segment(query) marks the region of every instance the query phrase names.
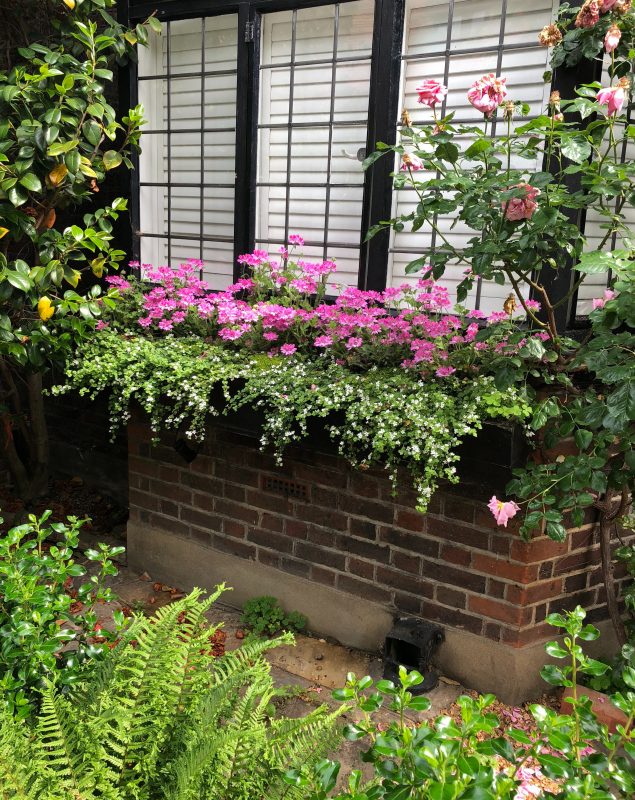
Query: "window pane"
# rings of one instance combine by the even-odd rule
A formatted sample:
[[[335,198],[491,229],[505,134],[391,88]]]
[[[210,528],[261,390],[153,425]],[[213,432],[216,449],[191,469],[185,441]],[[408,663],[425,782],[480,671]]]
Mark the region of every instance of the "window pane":
[[[237,28],[237,14],[167,22],[162,37],[151,37],[149,49],[140,48],[139,97],[145,108],[148,125],[141,141],[143,150],[139,160],[141,261],[148,263],[175,264],[189,257],[198,259],[213,258],[215,263],[204,270],[224,285],[231,281],[233,271],[232,242],[234,214]]]
[[[543,74],[547,68],[548,51],[537,43],[537,33],[551,18],[558,3],[553,0],[535,0],[529,9],[525,0],[460,0],[450,3],[445,0],[407,0],[403,52],[402,107],[407,107],[416,122],[431,123],[431,115],[416,103],[416,86],[425,78],[435,78],[448,85],[447,109],[456,112],[456,122],[480,122],[483,116],[468,103],[467,91],[475,80],[489,72],[506,75],[515,98],[530,103],[531,115],[538,115],[548,99],[549,86],[543,82]],[[418,275],[406,275],[405,269],[408,263],[434,248],[438,238],[428,225],[413,234],[406,230],[392,235],[388,275],[388,285],[417,281]],[[509,293],[509,287],[486,282],[479,289],[475,288],[469,298],[473,305],[486,311],[500,310],[503,300]],[[452,228],[454,217],[440,216],[436,221],[439,228],[459,249],[464,246],[474,233],[459,223]],[[412,190],[405,189],[395,193],[395,213],[407,213],[416,207],[416,196]],[[453,292],[463,276],[463,267],[449,265],[441,282]],[[520,159],[514,166],[527,168],[528,162]]]
[[[363,177],[361,163],[365,154],[373,25],[373,0],[356,0],[352,2],[264,15],[262,24],[259,137],[258,144],[257,242],[262,246],[284,242],[289,232],[303,235],[314,257],[329,257],[330,246],[334,241],[352,246],[337,248],[346,263],[338,269],[349,283],[356,284],[358,271]]]

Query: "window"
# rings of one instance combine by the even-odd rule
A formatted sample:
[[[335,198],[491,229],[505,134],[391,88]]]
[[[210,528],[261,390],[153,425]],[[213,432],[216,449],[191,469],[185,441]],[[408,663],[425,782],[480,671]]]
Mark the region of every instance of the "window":
[[[149,120],[134,186],[136,254],[142,262],[176,264],[190,257],[203,261],[203,274],[213,288],[221,288],[238,275],[236,255],[256,246],[275,252],[292,232],[305,236],[307,257],[335,259],[338,282],[376,289],[413,279],[404,272],[408,262],[437,246],[437,236],[432,229],[376,236],[369,244],[362,241],[369,226],[413,205],[411,191],[392,192],[388,158],[379,162],[366,174],[360,163],[377,140],[394,141],[398,136],[398,116],[405,104],[417,122],[428,119],[414,102],[416,84],[424,77],[440,78],[449,87],[448,106],[457,110],[458,121],[476,121],[481,118],[465,99],[468,87],[485,72],[505,74],[515,98],[529,102],[533,116],[541,112],[551,87],[543,82],[549,52],[537,43],[537,32],[552,16],[558,0],[388,0],[193,0],[188,4],[173,0],[160,0],[158,15],[164,22],[164,34],[142,50],[133,86]],[[509,288],[484,281],[473,289],[469,303],[484,310],[499,309]],[[129,0],[131,19],[140,19],[155,9],[150,0]],[[449,265],[444,281],[452,291],[462,276],[462,268]],[[435,221],[441,231],[448,231],[453,219],[441,217]],[[456,226],[451,236],[466,241],[471,233]],[[600,221],[589,219],[588,231]]]

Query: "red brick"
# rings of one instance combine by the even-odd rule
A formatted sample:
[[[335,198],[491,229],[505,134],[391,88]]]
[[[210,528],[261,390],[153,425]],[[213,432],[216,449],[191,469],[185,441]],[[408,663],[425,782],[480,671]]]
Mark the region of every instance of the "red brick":
[[[388,503],[382,503],[351,495],[341,495],[340,500],[340,508],[347,514],[364,517],[376,521],[384,523],[392,523],[394,514],[393,505]]]
[[[421,574],[421,569],[422,561],[420,557],[411,554],[393,550],[391,557],[391,563],[396,569],[414,574]]]
[[[467,545],[471,548],[489,550],[489,546],[490,532],[477,529],[471,526],[465,525],[449,520],[439,519],[428,517],[426,530],[429,536],[437,537],[447,542],[456,543]]]
[[[571,547],[571,551],[582,549],[587,549],[593,546],[596,540],[596,526],[590,526],[574,532],[570,534]]]
[[[159,469],[159,476],[160,480],[172,483],[176,483],[180,482],[180,471],[177,467],[160,464]]]
[[[394,599],[394,605],[400,612],[409,614],[420,615],[421,609],[421,598],[414,595],[407,594],[403,594],[399,592],[395,592]]]
[[[483,625],[482,620],[478,617],[468,614],[460,610],[453,609],[439,605],[430,601],[424,600],[421,607],[421,613],[427,620],[441,623],[441,624],[463,629],[476,634],[481,634]]]
[[[189,464],[189,469],[193,472],[208,476],[212,476],[214,473],[214,461],[209,457],[205,455],[199,455]]]
[[[295,503],[295,515],[304,521],[335,530],[343,531],[347,529],[348,523],[348,519],[346,514],[339,511],[327,509],[301,503]]]
[[[181,519],[189,524],[207,530],[220,531],[223,521],[220,516],[200,511],[190,508],[182,507],[181,512]]]
[[[224,487],[223,483],[220,479],[194,473],[185,470],[181,470],[181,481],[182,485],[212,496],[222,496]]]
[[[469,566],[472,558],[472,551],[452,545],[445,544],[441,548],[440,558],[445,561],[462,566]]]
[[[255,545],[236,538],[228,538],[218,535],[213,535],[213,547],[220,551],[250,559],[255,560],[256,556],[257,550]]]
[[[162,499],[159,502],[159,510],[162,514],[176,518],[180,517],[179,516],[179,506],[175,503],[171,501]]]
[[[311,489],[311,498],[312,502],[319,506],[322,506],[331,509],[336,509],[338,506],[339,495],[337,491],[319,486],[313,486]]]
[[[507,584],[506,600],[511,603],[518,605],[527,605],[559,596],[563,591],[563,582],[562,578],[558,578],[528,586],[520,586],[513,584]]]
[[[510,553],[512,560],[528,563],[542,562],[546,560],[555,558],[563,555],[568,551],[569,545],[569,541],[557,542],[546,537],[540,537],[528,541],[524,541],[519,538],[515,538],[512,540]]]
[[[485,621],[483,627],[483,635],[495,641],[499,641],[501,636],[501,625],[491,622]]]
[[[246,489],[243,487],[235,484],[225,483],[223,493],[226,498],[236,502],[244,503],[247,502],[246,493]],[[259,504],[248,501],[252,505],[259,505]]]
[[[214,511],[214,497],[210,495],[201,493],[194,493],[190,503],[195,509],[205,511]]]
[[[503,559],[498,559],[482,553],[474,553],[472,563],[473,569],[500,578],[511,580],[520,583],[531,583],[537,579],[538,571],[538,565],[533,565],[515,564]]]
[[[324,547],[335,548],[337,542],[335,532],[312,525],[309,525],[307,532],[307,540]],[[344,548],[337,548],[341,550]]]
[[[298,560],[285,556],[280,557],[280,568],[285,571],[300,577],[309,578],[311,566]]]
[[[261,518],[260,523],[260,527],[277,532],[282,532],[284,523],[284,519],[274,514],[264,513]]]
[[[316,563],[330,567],[344,572],[346,558],[344,554],[334,551],[324,549],[316,545],[297,540],[295,547],[295,554],[300,558],[310,563]]]
[[[528,624],[531,620],[533,610],[530,608],[521,608],[489,598],[471,595],[469,598],[468,605],[469,610],[481,616],[495,619],[505,623],[521,626]]]
[[[349,531],[351,535],[371,540],[375,540],[377,537],[377,526],[372,522],[353,517],[349,517]]]
[[[354,494],[373,499],[379,497],[379,482],[374,478],[355,471],[350,471],[348,481],[348,489]]]
[[[287,536],[300,539],[306,539],[307,537],[309,527],[307,523],[292,519],[284,519],[284,530]]]
[[[583,568],[587,568],[591,565],[598,562],[600,557],[598,547],[593,550],[579,550],[564,557],[555,562],[554,570],[554,574],[559,575],[564,573],[568,573],[579,570]]]
[[[403,528],[407,530],[418,532],[423,532],[425,525],[425,516],[415,511],[398,510],[396,514],[395,523],[396,527]]]
[[[349,557],[348,562],[348,570],[350,573],[369,580],[373,580],[374,577],[375,565],[371,562]]]
[[[245,524],[229,519],[224,519],[222,524],[223,526],[223,531],[225,535],[237,538],[244,538],[246,533],[246,528]]]
[[[257,554],[257,558],[259,562],[271,567],[280,568],[280,555],[272,551],[263,549],[258,549]]]
[[[261,491],[247,490],[246,501],[248,505],[281,514],[288,515],[292,515],[292,506],[288,498],[279,495],[269,494]]]
[[[178,484],[172,484],[152,479],[150,482],[150,488],[151,492],[159,497],[173,500],[180,503],[192,505],[192,494],[190,490]]]
[[[487,580],[487,587],[486,594],[491,597],[498,598],[503,598],[505,593],[506,588],[508,584],[490,577]]]
[[[518,648],[541,641],[547,641],[555,636],[554,629],[546,623],[541,624],[529,627],[519,631],[507,628],[502,628],[502,641],[513,646]]]
[[[400,548],[409,552],[427,556],[431,558],[437,558],[440,545],[438,541],[429,538],[424,534],[417,534],[399,530],[395,528],[380,528],[380,538],[382,542],[386,542],[394,547]]]
[[[433,585],[427,580],[423,578],[398,571],[388,567],[378,566],[376,572],[376,582],[391,588],[403,592],[408,592],[421,597],[433,598]]]
[[[391,597],[390,592],[384,589],[379,587],[374,583],[366,582],[350,576],[341,574],[337,576],[337,588],[345,592],[379,603],[386,603],[390,601]]]
[[[565,580],[564,589],[567,594],[587,588],[587,580],[591,585],[593,582],[593,575],[589,581],[589,573],[584,572],[574,575],[568,576]],[[601,575],[598,576],[601,581]]]
[[[131,506],[135,506],[149,510],[154,511],[158,510],[159,502],[158,498],[152,494],[147,494],[133,488],[129,488],[129,502]]]
[[[451,495],[445,497],[444,514],[448,518],[453,519],[473,524],[475,515],[475,508],[474,504],[465,501]]]
[[[133,455],[134,456],[129,456],[128,463],[129,472],[154,477],[158,477],[160,465],[158,461],[143,459]]]
[[[347,536],[340,536],[337,543],[340,550],[346,552],[381,563],[388,564],[390,560],[390,548],[386,545],[382,545],[364,540],[360,540]]]
[[[578,604],[587,609],[594,604],[596,593],[596,589],[588,589],[580,592],[573,593],[567,596],[551,600],[549,604],[549,613],[559,613],[565,610],[573,610]]]
[[[310,578],[312,580],[325,585],[333,586],[335,585],[336,573],[330,570],[315,565],[311,565]]]
[[[250,526],[247,531],[247,539],[257,544],[262,547],[275,550],[281,553],[291,553],[293,549],[293,540],[280,534],[267,530]]]
[[[149,520],[150,525],[178,536],[187,537],[190,533],[190,529],[188,525],[172,518],[162,516],[158,514],[151,514]]]
[[[453,587],[457,587],[480,593],[485,592],[486,582],[486,577],[475,573],[470,570],[465,570],[445,564],[440,564],[423,559],[422,574],[426,577]]]
[[[258,519],[258,513],[255,509],[237,504],[231,501],[221,498],[216,498],[215,503],[215,511],[223,516],[245,522],[248,524],[255,525]]]
[[[466,594],[463,592],[443,586],[436,586],[436,600],[445,605],[455,608],[465,609],[466,605]]]

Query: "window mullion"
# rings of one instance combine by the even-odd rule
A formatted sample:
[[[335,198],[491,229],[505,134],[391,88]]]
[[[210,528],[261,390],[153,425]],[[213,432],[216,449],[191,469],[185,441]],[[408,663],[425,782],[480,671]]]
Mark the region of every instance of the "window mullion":
[[[366,153],[373,152],[378,141],[390,144],[396,143],[404,12],[404,0],[376,0],[372,64],[369,90],[369,115]],[[386,287],[390,231],[383,230],[366,243],[364,239],[368,229],[382,220],[389,219],[392,213],[393,191],[391,174],[394,167],[393,161],[388,156],[377,161],[366,173],[362,215],[362,246],[358,284],[362,289],[382,290]]]
[[[240,270],[236,260],[239,255],[253,249],[255,236],[258,98],[260,45],[260,16],[255,12],[253,4],[241,4],[238,14],[238,30],[239,34],[237,76],[236,161],[235,213],[234,230],[234,279],[239,278]]]

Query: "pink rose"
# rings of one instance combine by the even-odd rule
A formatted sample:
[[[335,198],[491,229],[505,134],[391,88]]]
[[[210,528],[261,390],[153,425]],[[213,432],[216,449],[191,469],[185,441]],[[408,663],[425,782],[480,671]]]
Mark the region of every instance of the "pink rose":
[[[575,21],[575,27],[580,28],[591,28],[595,26],[599,20],[600,12],[600,2],[597,0],[586,0],[578,14]]]
[[[514,517],[521,508],[513,501],[499,501],[496,496],[492,496],[492,497],[488,504],[489,509],[493,515],[498,525],[507,526],[508,520]]]
[[[619,85],[600,89],[597,94],[596,99],[599,104],[607,106],[607,116],[613,116],[621,113],[622,108],[626,98],[625,88]]]
[[[403,155],[400,169],[405,172],[410,171],[414,172],[424,170],[424,164],[422,160],[415,155],[407,154],[407,153]]]
[[[522,189],[525,195],[521,197],[516,197],[502,203],[506,219],[512,221],[527,220],[531,218],[537,209],[537,205],[535,198],[541,194],[539,189],[526,183],[522,183],[510,188]]]
[[[603,297],[599,298],[594,298],[592,301],[592,309],[595,310],[603,308],[607,302],[613,299],[618,295],[612,290],[608,289],[604,291]]]
[[[492,115],[494,112],[507,96],[506,82],[506,78],[496,78],[494,74],[490,73],[477,80],[468,91],[467,96],[470,103],[479,111],[480,111],[488,117]]]
[[[437,81],[432,79],[428,79],[423,82],[416,90],[419,96],[418,103],[428,107],[433,108],[444,100],[447,94],[448,90],[444,85]]]
[[[616,4],[617,0],[602,0],[602,2],[601,9],[602,13],[606,13],[612,9],[615,4]]]
[[[605,51],[609,54],[613,52],[617,47],[621,38],[621,30],[617,25],[613,24],[608,29],[604,41]]]

